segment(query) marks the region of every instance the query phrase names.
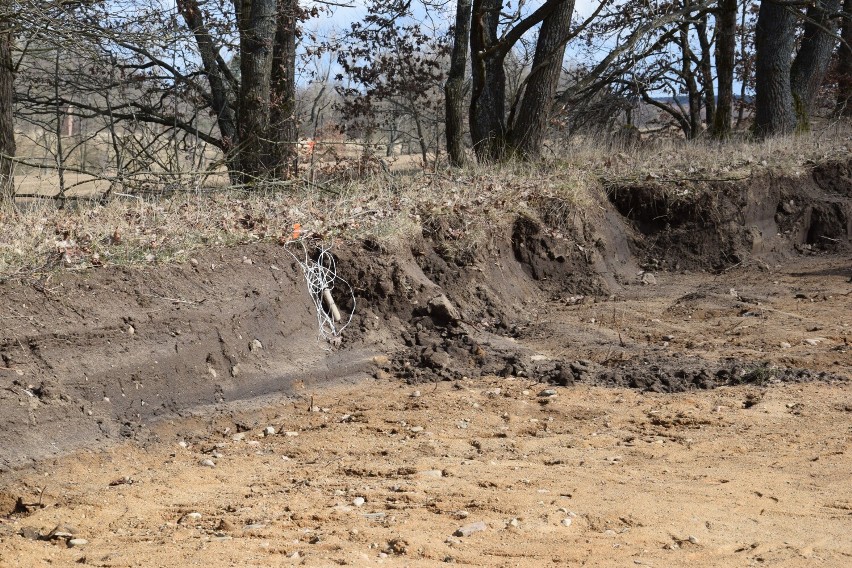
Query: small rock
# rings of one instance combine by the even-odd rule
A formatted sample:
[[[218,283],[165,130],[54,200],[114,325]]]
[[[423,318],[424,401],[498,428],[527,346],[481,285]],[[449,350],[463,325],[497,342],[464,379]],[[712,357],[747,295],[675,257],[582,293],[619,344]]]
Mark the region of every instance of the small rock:
[[[177,443],[180,447],[185,449],[188,447],[188,443],[186,441],[182,440],[181,441]]]
[[[204,459],[199,462],[201,466],[207,467],[211,467],[212,468],[216,466],[215,462],[209,458],[205,459]]]
[[[409,427],[409,431],[413,433],[418,433],[423,431],[424,429],[423,427],[419,426],[414,426],[410,428]]]
[[[458,311],[456,309],[445,295],[440,295],[428,301],[427,308],[429,313],[433,320],[439,325],[455,324],[460,318]]]
[[[517,518],[513,518],[508,521],[507,525],[515,528],[519,527],[520,524]]]
[[[356,497],[352,502],[355,507],[361,507],[365,504],[366,500],[362,497]]]
[[[805,343],[812,346],[816,346],[820,344],[821,340],[822,339],[814,338],[807,338],[809,339],[804,339],[804,343]]]
[[[201,513],[197,512],[191,512],[186,514],[179,520],[179,524],[184,524],[196,521],[202,518]]]
[[[666,342],[671,342],[675,340],[674,336],[670,335],[666,335],[662,337],[662,340]]]
[[[24,538],[31,540],[38,540],[42,537],[37,528],[26,526],[20,529],[18,534]]]
[[[129,325],[127,328],[127,333],[130,335],[134,335],[136,331],[134,327],[135,326]]]
[[[73,539],[69,539],[67,543],[69,547],[74,547],[83,546],[89,543],[88,542],[87,540],[83,538],[71,538]]]
[[[263,345],[261,341],[258,339],[253,339],[249,346],[250,351],[254,351],[261,350],[263,349]]]
[[[417,390],[414,391],[414,392],[410,394],[410,397],[416,398],[421,396],[421,391]]]
[[[656,285],[657,281],[655,275],[651,273],[647,272],[643,272],[641,276],[640,281],[643,285]]]
[[[553,389],[544,389],[538,393],[539,398],[540,397],[553,397],[557,396],[557,391]]]
[[[419,472],[419,476],[423,477],[432,478],[442,478],[444,473],[440,470],[434,469],[432,470],[426,470]]]
[[[73,538],[77,532],[76,528],[66,524],[60,524],[55,527],[48,533],[46,538],[49,540],[60,539],[66,539]]]
[[[688,537],[688,541],[692,544],[698,544],[699,542],[699,541],[696,536],[691,535]]]
[[[571,518],[565,518],[561,520],[561,525],[567,527],[571,526],[572,522],[573,522]]]
[[[274,427],[270,426],[268,426],[264,428],[263,433],[264,436],[270,436],[275,435],[276,431]]]
[[[154,254],[150,253],[148,253],[145,257],[146,262],[151,263],[152,263],[155,261],[156,257]]]
[[[467,537],[473,534],[487,530],[487,524],[482,521],[472,523],[463,526],[457,529],[453,534],[454,536],[461,537]]]
[[[245,439],[245,433],[238,433],[232,436],[232,440],[235,442],[241,441]]]
[[[194,258],[190,258],[189,262],[193,267],[197,267],[199,266],[199,262],[196,258],[192,257]]]
[[[230,373],[233,378],[237,378],[238,377],[240,373],[240,369],[238,364],[233,364],[230,369]]]
[[[792,347],[792,346],[790,343],[783,341],[778,345],[783,349],[788,349]]]

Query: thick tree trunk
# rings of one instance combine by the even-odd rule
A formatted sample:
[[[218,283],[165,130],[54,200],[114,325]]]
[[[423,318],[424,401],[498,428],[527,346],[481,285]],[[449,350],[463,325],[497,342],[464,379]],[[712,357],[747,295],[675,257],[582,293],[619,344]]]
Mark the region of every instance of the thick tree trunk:
[[[267,176],[273,161],[269,151],[268,137],[270,122],[271,94],[271,80],[273,61],[273,48],[276,31],[277,0],[243,0],[240,16],[240,55],[241,85],[239,97],[239,115],[238,126],[240,171],[244,184]]]
[[[733,108],[733,94],[735,63],[737,11],[738,0],[720,0],[716,16],[716,64],[718,87],[718,99],[711,132],[712,136],[717,139],[725,139],[730,137]]]
[[[467,161],[464,144],[464,91],[467,57],[468,59],[468,41],[470,35],[472,0],[457,0],[456,18],[454,32],[454,42],[450,62],[450,67],[444,89],[445,93],[445,109],[446,119],[445,128],[448,154],[451,167],[463,167]]]
[[[820,88],[829,69],[836,42],[837,21],[836,14],[840,8],[840,0],[817,0],[816,4],[809,7],[799,50],[791,66],[791,84],[799,129],[808,129],[809,119]]]
[[[845,0],[843,7],[841,41],[838,51],[838,86],[837,109],[838,114],[849,117],[852,116],[852,0]]]
[[[571,19],[575,4],[574,0],[565,0],[543,21],[538,38],[531,72],[526,81],[526,86],[516,118],[511,126],[510,141],[513,148],[525,159],[535,159],[540,156],[555,101],[555,95],[562,68],[566,42],[570,29]]]
[[[755,96],[756,109],[754,129],[756,134],[762,137],[792,133],[796,128],[796,118],[791,87],[791,73],[792,53],[794,48],[797,17],[792,7],[777,4],[769,0],[762,0],[755,32],[756,54],[755,83]]]
[[[14,91],[13,86],[13,68],[11,55],[12,33],[4,16],[11,13],[11,3],[4,0],[0,3],[0,209],[13,205],[15,192],[13,173],[13,163],[11,158],[15,155],[16,149],[14,133],[13,110]]]
[[[505,51],[494,48],[499,39],[498,30],[502,0],[473,0],[471,28],[472,92],[469,118],[471,134],[475,151],[480,161],[498,161],[503,158],[505,151],[505,89],[506,79],[504,67]]]
[[[279,0],[278,14],[273,52],[270,139],[273,171],[279,178],[288,179],[296,175],[298,166],[297,153],[298,135],[296,113],[295,73],[296,59],[296,30],[298,11],[298,0]]]

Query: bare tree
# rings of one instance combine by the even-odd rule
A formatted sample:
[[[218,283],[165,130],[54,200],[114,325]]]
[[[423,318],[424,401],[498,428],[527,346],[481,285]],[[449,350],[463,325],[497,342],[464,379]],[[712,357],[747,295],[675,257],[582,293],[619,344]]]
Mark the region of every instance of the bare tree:
[[[792,62],[792,55],[796,39],[796,30],[799,14],[795,7],[773,0],[762,0],[755,33],[756,53],[755,85],[756,95],[756,111],[754,129],[757,136],[767,136],[792,133],[796,129],[797,122],[793,98],[790,73]]]
[[[711,132],[714,138],[725,139],[730,136],[733,111],[733,92],[736,57],[736,35],[738,4],[737,0],[720,0],[716,10],[716,42],[715,61],[718,80],[718,95],[716,113],[712,122]]]
[[[463,139],[464,135],[464,112],[463,108],[465,96],[466,70],[468,55],[468,40],[470,32],[470,25],[472,5],[472,0],[458,0],[457,4],[455,24],[453,31],[453,46],[447,80],[445,84],[446,131],[447,149],[451,166],[461,167],[467,162]]]
[[[841,40],[837,55],[838,61],[837,72],[838,76],[837,111],[844,116],[852,116],[852,0],[844,0],[842,16]]]
[[[841,6],[841,0],[818,0],[807,8],[806,17],[799,49],[791,67],[791,87],[795,104],[799,129],[807,129],[818,93],[822,86],[830,66],[837,42],[836,35],[838,24],[837,14]]]
[[[15,190],[14,184],[12,159],[15,155],[16,149],[13,118],[13,99],[14,95],[13,84],[14,73],[11,53],[13,32],[11,19],[13,14],[13,0],[1,0],[0,5],[0,207],[4,207],[13,202]]]

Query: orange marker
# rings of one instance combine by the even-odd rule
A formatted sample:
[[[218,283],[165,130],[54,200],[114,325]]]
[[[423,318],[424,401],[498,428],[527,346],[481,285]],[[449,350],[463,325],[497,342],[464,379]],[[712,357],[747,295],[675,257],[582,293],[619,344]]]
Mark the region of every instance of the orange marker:
[[[300,223],[296,223],[293,226],[292,240],[297,240],[300,236],[301,231],[301,227]]]

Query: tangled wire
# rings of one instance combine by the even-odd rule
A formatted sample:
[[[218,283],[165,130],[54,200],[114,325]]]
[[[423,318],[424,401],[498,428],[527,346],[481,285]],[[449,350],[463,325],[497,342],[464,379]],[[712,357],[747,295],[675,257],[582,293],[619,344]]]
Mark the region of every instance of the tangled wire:
[[[355,298],[354,291],[347,281],[337,276],[336,261],[330,253],[331,246],[320,245],[318,254],[315,261],[310,254],[305,239],[296,239],[286,242],[285,249],[301,267],[308,286],[308,292],[315,306],[320,336],[330,342],[337,338],[353,319],[355,308]],[[332,294],[335,288],[347,290],[351,300],[351,308],[345,321],[341,324],[343,318]],[[298,258],[288,246],[298,242],[302,248],[302,258]]]

